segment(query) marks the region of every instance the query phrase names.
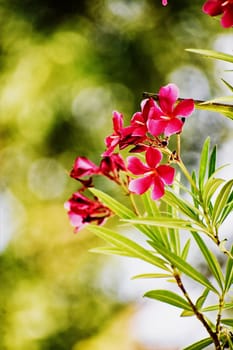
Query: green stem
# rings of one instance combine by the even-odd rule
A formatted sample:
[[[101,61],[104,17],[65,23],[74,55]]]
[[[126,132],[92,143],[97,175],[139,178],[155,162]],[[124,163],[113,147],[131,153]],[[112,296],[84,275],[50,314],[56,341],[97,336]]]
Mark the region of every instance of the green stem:
[[[177,158],[177,163],[185,176],[191,185],[195,190],[195,191],[199,192],[199,191],[191,175],[186,167],[183,162],[181,158],[179,158],[178,160]]]

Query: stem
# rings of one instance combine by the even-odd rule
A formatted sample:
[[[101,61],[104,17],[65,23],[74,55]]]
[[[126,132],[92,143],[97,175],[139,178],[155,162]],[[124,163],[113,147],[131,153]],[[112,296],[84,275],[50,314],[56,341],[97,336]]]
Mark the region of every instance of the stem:
[[[134,211],[137,216],[140,216],[140,214],[135,202],[134,197],[135,196],[131,193],[130,192],[129,197]]]
[[[192,177],[184,164],[181,158],[179,156],[179,159],[177,159],[177,163],[185,176],[194,189],[198,192],[199,192],[199,191],[195,183],[192,178]]]
[[[182,282],[179,274],[177,270],[174,269],[173,272],[174,270],[173,274],[178,286],[182,292],[184,296],[188,302],[197,318],[203,325],[209,334],[213,341],[216,350],[221,350],[221,345],[218,336],[219,333],[213,331],[202,313],[200,313],[196,306],[192,301],[189,296]]]
[[[220,334],[220,329],[221,331],[220,326],[221,320],[223,307],[224,305],[224,295],[221,295],[219,298],[219,308],[217,317],[216,322],[216,334]]]

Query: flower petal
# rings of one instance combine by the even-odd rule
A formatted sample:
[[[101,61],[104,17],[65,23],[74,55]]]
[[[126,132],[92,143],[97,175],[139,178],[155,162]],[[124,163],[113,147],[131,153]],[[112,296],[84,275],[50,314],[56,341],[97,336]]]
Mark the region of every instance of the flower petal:
[[[157,136],[163,133],[164,133],[165,128],[167,124],[167,121],[161,120],[148,119],[147,125],[149,133],[153,135],[153,136]]]
[[[150,147],[149,147],[146,152],[145,157],[146,157],[146,161],[149,167],[152,168],[156,168],[158,164],[159,164],[162,159],[162,155],[161,151],[156,148]]]
[[[139,158],[133,156],[129,156],[127,159],[128,165],[128,170],[132,172],[133,174],[137,175],[141,175],[150,170],[145,164],[143,164]]]
[[[161,108],[165,113],[167,115],[171,114],[173,110],[174,103],[175,103],[177,99],[179,94],[179,90],[177,86],[174,84],[169,84],[165,86],[160,88],[159,93],[159,104]]]
[[[222,27],[227,28],[229,28],[233,26],[233,4],[229,4],[224,12],[222,17],[221,19],[221,23]]]
[[[223,12],[221,4],[221,1],[217,0],[209,0],[205,2],[202,8],[202,11],[207,14],[211,16],[215,16],[221,14]]]
[[[128,187],[131,192],[138,194],[142,194],[146,192],[152,184],[153,182],[153,177],[149,175],[141,178],[131,180]]]
[[[193,111],[195,107],[194,105],[194,101],[191,99],[186,99],[181,101],[180,101],[176,106],[173,112],[174,117],[175,116],[179,116],[188,117]]]
[[[175,175],[175,169],[172,167],[168,165],[159,165],[161,166],[157,167],[157,171],[160,176],[165,184],[170,185],[173,183]]]
[[[162,180],[161,180],[159,176],[158,176],[154,178],[153,188],[152,191],[151,196],[153,200],[157,200],[161,198],[164,194],[165,192],[164,188],[164,184]]]
[[[123,126],[123,115],[120,113],[116,111],[115,112],[114,110],[112,119],[113,121],[113,128],[116,133],[119,133],[121,130]]]
[[[165,136],[168,136],[181,132],[183,125],[182,121],[181,120],[177,118],[174,118],[169,121],[168,121],[164,132]]]

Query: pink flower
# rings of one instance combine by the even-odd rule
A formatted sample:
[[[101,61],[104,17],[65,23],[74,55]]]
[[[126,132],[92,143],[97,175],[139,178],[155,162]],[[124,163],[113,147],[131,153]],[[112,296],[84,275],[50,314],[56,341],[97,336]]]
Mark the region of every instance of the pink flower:
[[[72,196],[64,205],[68,211],[68,215],[71,223],[75,228],[75,232],[79,231],[81,228],[85,227],[88,223],[95,222],[98,226],[104,223],[105,219],[111,215],[110,209],[106,207],[96,198],[93,200],[86,197],[82,194],[76,191]]]
[[[109,178],[114,181],[118,183],[119,181],[119,172],[122,171],[126,171],[126,167],[123,159],[120,154],[115,153],[110,156],[105,156],[101,161],[100,165],[100,169],[101,173]]]
[[[136,112],[131,119],[130,124],[132,128],[132,136],[138,136],[145,137],[148,130],[147,125],[148,116],[151,108],[155,106],[155,101],[151,98],[147,99],[146,99],[141,102],[141,112]]]
[[[134,145],[141,141],[143,137],[135,135],[131,135],[134,129],[132,126],[124,127],[123,126],[123,115],[120,113],[114,110],[113,115],[113,133],[105,138],[105,142],[107,149],[103,154],[103,156],[110,156],[118,145],[120,149],[124,149],[126,147],[130,145]]]
[[[204,3],[204,4],[202,8],[203,12],[211,16],[216,16],[222,14],[221,23],[222,27],[227,28],[229,28],[233,26],[233,0],[209,0]]]
[[[162,5],[165,6],[169,3],[168,2],[167,0],[162,0]]]
[[[128,157],[128,170],[132,172],[135,175],[143,175],[145,176],[135,179],[131,180],[129,184],[129,190],[134,193],[138,194],[142,194],[152,187],[152,199],[155,200],[160,199],[164,195],[165,189],[164,191],[165,184],[170,185],[172,184],[174,179],[175,173],[175,169],[168,165],[158,165],[162,159],[162,153],[157,149],[151,147],[147,149],[145,155],[147,164],[142,163],[140,159],[132,156]]]
[[[150,109],[148,123],[147,121],[148,130],[153,136],[157,136],[163,133],[167,136],[178,133],[182,131],[183,123],[179,117],[187,117],[193,112],[194,108],[194,101],[191,99],[187,99],[177,102],[179,91],[178,87],[174,84],[169,84],[159,89],[158,100],[158,105],[157,103]]]
[[[72,178],[79,179],[85,176],[89,176],[100,173],[99,172],[99,167],[97,166],[88,159],[85,157],[77,157],[75,160],[73,167],[70,173],[70,175]]]

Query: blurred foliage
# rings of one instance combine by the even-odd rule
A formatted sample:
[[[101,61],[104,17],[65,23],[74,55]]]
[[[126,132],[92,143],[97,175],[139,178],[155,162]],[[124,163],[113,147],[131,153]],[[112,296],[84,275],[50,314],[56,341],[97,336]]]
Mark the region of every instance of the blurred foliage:
[[[97,349],[91,339],[90,344],[84,340],[103,330],[107,323],[126,305],[117,299],[117,286],[106,292],[98,279],[102,266],[109,260],[86,253],[88,248],[98,245],[98,240],[84,232],[74,236],[62,204],[75,189],[75,181],[69,180],[68,173],[77,154],[84,155],[98,162],[104,147],[103,139],[111,130],[111,113],[114,108],[124,113],[127,121],[138,107],[143,91],[157,91],[161,85],[167,83],[170,74],[184,65],[197,66],[212,83],[210,62],[184,51],[186,47],[210,47],[215,33],[221,31],[218,24],[201,13],[201,1],[171,1],[165,9],[159,0],[90,0],[82,1],[68,0],[59,2],[52,0],[2,0],[0,6],[0,165],[0,273],[1,277],[0,306],[1,323],[0,328],[0,348],[8,350],[42,350]],[[198,148],[197,138],[190,137],[185,142],[187,150]],[[191,79],[188,74],[181,93],[189,95],[185,84]],[[206,123],[205,131],[214,123]],[[215,85],[211,84],[210,91],[215,91]],[[186,131],[192,135],[194,131]]]

